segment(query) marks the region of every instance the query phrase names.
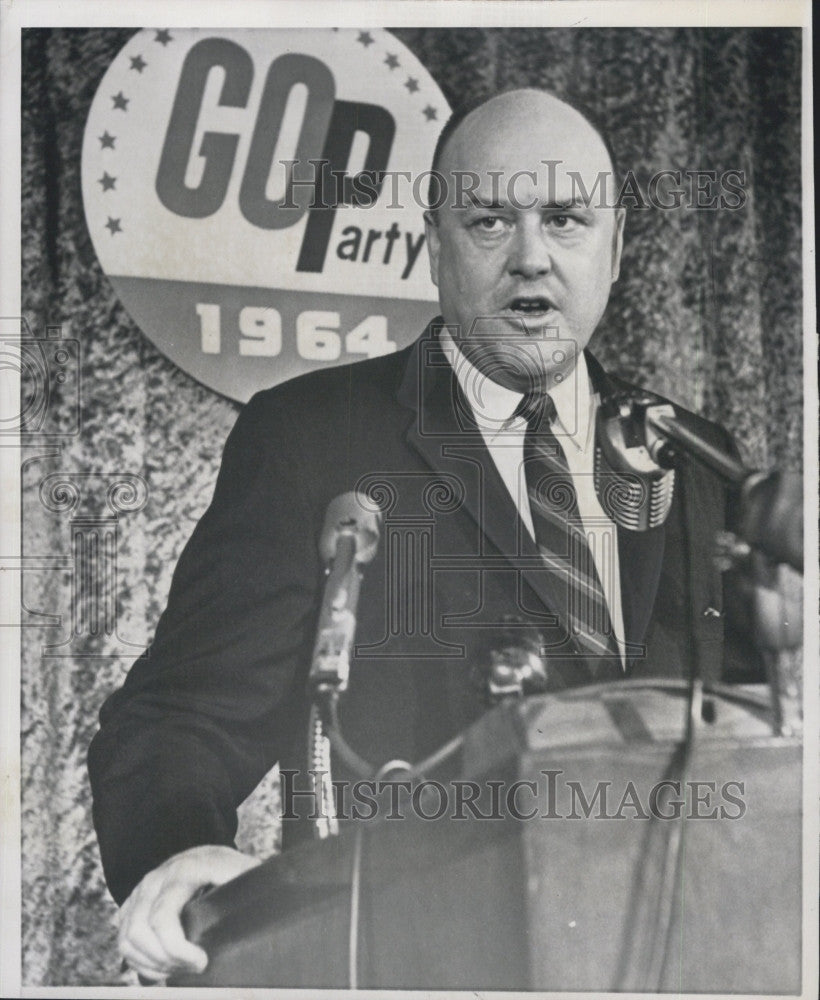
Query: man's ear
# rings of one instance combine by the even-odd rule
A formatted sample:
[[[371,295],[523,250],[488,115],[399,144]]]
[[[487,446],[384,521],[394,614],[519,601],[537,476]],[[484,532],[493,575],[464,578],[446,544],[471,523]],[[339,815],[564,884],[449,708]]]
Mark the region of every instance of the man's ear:
[[[611,279],[613,283],[618,280],[623,246],[623,235],[626,216],[626,210],[622,207],[615,208],[615,228],[613,238],[612,273]]]
[[[435,212],[430,209],[424,212],[426,242],[428,250],[430,273],[431,279],[434,285],[438,286],[438,270],[440,246],[440,236],[438,226],[438,219]]]

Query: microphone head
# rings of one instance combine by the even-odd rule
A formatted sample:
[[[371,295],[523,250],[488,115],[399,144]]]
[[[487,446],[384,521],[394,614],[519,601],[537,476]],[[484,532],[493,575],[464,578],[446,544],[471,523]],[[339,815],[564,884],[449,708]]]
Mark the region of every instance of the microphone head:
[[[594,470],[594,484],[599,503],[608,517],[620,527],[635,531],[645,531],[663,524],[670,510],[674,492],[674,470],[662,467],[656,460],[655,450],[647,440],[645,418],[647,407],[652,406],[654,412],[668,411],[674,416],[672,405],[661,403],[649,394],[624,394],[614,394],[600,404],[596,417],[596,440]]]
[[[332,562],[336,555],[339,540],[342,536],[355,539],[356,563],[363,564],[370,562],[376,554],[380,534],[381,514],[367,495],[361,492],[349,491],[334,498],[328,506],[319,543],[320,556],[326,564]]]
[[[494,705],[510,697],[519,698],[545,692],[556,687],[548,669],[547,662],[542,653],[543,639],[537,628],[527,625],[516,616],[505,616],[503,627],[496,632],[478,656],[471,672],[472,683],[488,704]]]

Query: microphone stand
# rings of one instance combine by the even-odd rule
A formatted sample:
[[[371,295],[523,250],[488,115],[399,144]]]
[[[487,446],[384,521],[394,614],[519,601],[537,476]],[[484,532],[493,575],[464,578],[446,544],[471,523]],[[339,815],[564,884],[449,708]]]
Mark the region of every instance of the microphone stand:
[[[772,697],[773,727],[776,736],[796,727],[795,713],[788,711],[786,702],[796,695],[784,681],[780,659],[801,643],[800,587],[798,574],[802,574],[804,563],[803,550],[802,475],[781,470],[766,473],[749,469],[733,455],[704,440],[663,407],[646,406],[643,416],[648,449],[659,464],[677,463],[680,451],[707,467],[728,485],[739,488],[739,522],[736,534],[725,532],[717,538],[717,557],[724,570],[741,566],[753,577],[753,611],[755,636],[765,666]]]
[[[802,573],[803,569],[802,502],[802,475],[777,469],[767,473],[749,469],[735,456],[705,440],[668,412],[668,408],[649,405],[644,410],[644,425],[649,453],[662,467],[673,468],[678,460],[677,451],[682,451],[712,471],[729,486],[740,487],[740,516],[739,535],[745,542],[777,563],[785,563]]]
[[[332,790],[331,769],[331,743],[328,732],[328,701],[334,701],[347,688],[350,670],[350,655],[356,631],[356,614],[362,577],[361,567],[373,559],[378,544],[380,516],[364,495],[351,492],[336,497],[327,508],[319,549],[326,566],[326,579],[308,681],[308,690],[311,702],[308,730],[308,771],[313,774],[314,792],[319,796],[322,808],[315,822],[314,833],[320,840],[338,834],[338,824]]]
[[[627,396],[618,399],[621,415],[626,417],[658,468],[680,470],[687,585],[687,612],[691,631],[694,627],[696,611],[692,604],[693,582],[691,531],[696,512],[692,508],[686,472],[691,461],[697,461],[719,477],[727,486],[739,488],[739,537],[726,533],[718,541],[718,555],[727,570],[743,558],[759,571],[766,562],[771,571],[803,572],[802,506],[802,476],[777,470],[766,474],[748,469],[736,456],[706,440],[681,421],[670,406],[645,395]],[[644,989],[661,990],[670,952],[673,917],[683,875],[684,827],[680,822],[669,829],[663,845],[660,883],[657,894],[646,897],[645,888],[636,887],[635,918],[654,900],[655,905],[643,930],[625,943],[619,977],[621,986],[639,981]],[[769,613],[769,621],[757,622],[756,631],[770,686],[774,736],[784,733],[784,688],[777,655],[795,644],[797,630],[782,629],[783,614]],[[695,640],[691,639],[685,735],[669,766],[683,782],[691,762],[702,713],[703,682]]]
[[[327,575],[309,682],[312,698],[308,727],[308,773],[313,774],[313,787],[321,802],[321,808],[315,820],[315,834],[320,840],[338,834],[338,824],[332,790],[331,759],[331,746],[327,731],[327,719],[324,704],[331,692],[338,693],[346,689],[349,676],[349,647],[355,632],[355,613],[361,577],[357,564],[357,540],[353,531],[342,531],[336,539],[336,551]]]

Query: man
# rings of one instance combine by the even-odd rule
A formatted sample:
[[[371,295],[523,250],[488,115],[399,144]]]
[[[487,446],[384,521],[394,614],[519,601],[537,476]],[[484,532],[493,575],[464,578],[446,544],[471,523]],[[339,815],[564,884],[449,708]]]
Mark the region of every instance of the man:
[[[426,216],[432,278],[439,290],[442,315],[411,348],[390,356],[305,376],[253,398],[228,439],[213,501],[180,559],[153,646],[103,708],[90,759],[97,829],[109,887],[121,907],[121,954],[145,979],[158,980],[174,969],[203,970],[208,956],[184,938],[178,917],[186,901],[204,884],[222,884],[259,862],[232,849],[237,807],[273,765],[305,768],[306,682],[323,581],[317,542],[327,504],[351,489],[381,498],[389,538],[364,574],[350,687],[343,705],[343,728],[354,748],[377,765],[391,758],[418,760],[475,720],[485,708],[470,678],[472,666],[486,640],[511,620],[544,636],[557,686],[638,673],[684,675],[693,644],[712,671],[721,654],[722,582],[709,557],[710,538],[723,521],[722,488],[703,475],[686,486],[698,515],[693,623],[681,579],[685,534],[678,497],[666,525],[646,532],[615,531],[591,489],[595,412],[599,399],[618,387],[584,351],[603,314],[621,259],[625,212],[614,205],[613,163],[602,136],[578,110],[539,90],[497,95],[448,128],[436,159],[451,196]],[[543,537],[551,513],[535,501],[525,467],[532,457],[532,397],[551,409],[552,452],[573,484],[576,537],[585,565],[586,596],[598,615],[598,630],[570,619],[580,605]],[[726,434],[689,414],[700,432],[725,447]],[[585,635],[600,639],[600,650],[580,642]]]

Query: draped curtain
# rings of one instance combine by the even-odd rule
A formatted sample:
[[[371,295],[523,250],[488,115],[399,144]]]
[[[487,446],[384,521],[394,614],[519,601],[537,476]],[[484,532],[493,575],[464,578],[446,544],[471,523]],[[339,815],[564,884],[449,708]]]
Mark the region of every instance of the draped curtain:
[[[161,356],[124,312],[98,263],[84,223],[80,184],[80,152],[85,119],[99,80],[132,31],[113,29],[24,31],[22,118],[23,303],[25,316],[34,332],[54,324],[81,343],[81,432],[65,438],[59,453],[32,444],[23,456],[24,555],[33,561],[22,582],[25,614],[22,707],[24,983],[28,986],[123,983],[115,951],[114,908],[104,888],[92,825],[84,758],[100,704],[129,666],[128,650],[148,641],[165,601],[175,560],[211,494],[222,446],[239,407],[204,388]],[[622,271],[593,347],[603,363],[725,424],[735,435],[749,464],[800,468],[802,439],[801,54],[800,31],[790,29],[412,29],[394,31],[428,68],[452,105],[514,86],[541,86],[584,103],[606,127],[622,169],[631,170],[641,186],[660,170],[743,171],[746,205],[736,211],[629,209]],[[147,485],[146,506],[120,517],[117,526],[118,638],[101,640],[79,656],[42,656],[42,648],[61,632],[53,614],[68,616],[71,600],[69,520],[43,505],[40,486],[47,475],[62,472],[138,475]],[[274,845],[268,791],[245,811],[245,842],[263,852]]]

